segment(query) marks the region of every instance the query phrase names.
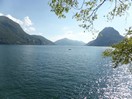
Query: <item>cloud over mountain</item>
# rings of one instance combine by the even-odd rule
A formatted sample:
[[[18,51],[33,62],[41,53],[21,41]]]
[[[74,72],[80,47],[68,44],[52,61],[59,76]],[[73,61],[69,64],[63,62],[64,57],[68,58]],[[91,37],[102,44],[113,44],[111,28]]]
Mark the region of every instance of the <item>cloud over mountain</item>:
[[[0,16],[5,16],[17,23],[24,29],[24,31],[30,34],[31,34],[36,31],[36,29],[33,25],[33,23],[29,17],[30,16],[26,16],[21,20],[9,14],[5,15],[7,14],[0,13]]]
[[[25,18],[24,16],[24,21],[23,21],[25,26],[32,26],[33,24],[30,18],[28,17],[30,16],[26,16]]]

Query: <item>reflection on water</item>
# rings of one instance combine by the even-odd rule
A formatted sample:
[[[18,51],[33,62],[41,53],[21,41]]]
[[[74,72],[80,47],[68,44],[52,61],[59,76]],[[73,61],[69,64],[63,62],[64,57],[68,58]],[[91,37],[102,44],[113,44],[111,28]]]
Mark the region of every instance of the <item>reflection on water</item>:
[[[113,70],[112,74],[108,75],[106,74],[105,80],[104,78],[100,78],[99,81],[99,83],[105,82],[107,87],[105,87],[98,90],[102,91],[100,90],[104,91],[103,95],[99,97],[101,97],[101,98],[116,99],[132,99],[132,75],[130,71],[129,70],[128,66],[124,65],[125,66],[122,66],[114,70]]]
[[[110,59],[101,58],[102,52],[107,48],[99,47],[91,47],[83,46],[85,47],[79,46],[75,47],[75,46],[22,46],[17,46],[0,46],[0,99],[126,99],[132,99],[132,76],[126,67],[127,66],[122,66],[116,69],[112,69],[111,63]],[[71,48],[73,50],[67,50]]]

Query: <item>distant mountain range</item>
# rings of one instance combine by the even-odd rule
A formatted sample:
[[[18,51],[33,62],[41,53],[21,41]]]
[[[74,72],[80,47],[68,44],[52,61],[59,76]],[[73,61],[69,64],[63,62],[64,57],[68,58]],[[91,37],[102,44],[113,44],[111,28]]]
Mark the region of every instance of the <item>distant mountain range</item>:
[[[55,45],[53,44],[60,45],[71,45],[76,46],[85,45],[85,43],[81,41],[67,39],[67,38],[62,39],[58,40],[57,41],[53,43],[53,42],[41,36],[37,35],[30,35],[25,32],[21,27],[19,24],[4,16],[0,16],[0,44],[10,44],[27,45]],[[111,27],[107,27],[103,29],[98,35],[96,39],[86,44],[86,45],[91,46],[110,46],[119,42],[122,40],[123,40],[124,37],[120,35],[118,31]]]
[[[79,46],[85,45],[85,43],[81,41],[74,40],[66,39],[68,38],[65,38],[58,40],[54,42],[56,45],[66,45]]]
[[[120,35],[118,31],[111,27],[107,27],[105,28],[100,32],[95,40],[91,41],[87,44],[85,45],[92,46],[110,46],[114,44],[119,43],[122,39],[123,41],[124,37]]]
[[[10,19],[4,16],[0,16],[0,44],[12,44],[27,45],[53,45],[54,43],[47,39],[41,36],[35,35],[30,35],[28,34],[24,31],[23,30],[20,26],[20,25],[16,23]]]

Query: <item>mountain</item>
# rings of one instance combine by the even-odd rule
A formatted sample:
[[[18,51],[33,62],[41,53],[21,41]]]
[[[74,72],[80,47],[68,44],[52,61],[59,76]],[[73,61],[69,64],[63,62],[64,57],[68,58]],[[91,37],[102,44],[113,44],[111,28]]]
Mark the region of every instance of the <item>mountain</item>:
[[[85,43],[81,41],[74,40],[66,39],[68,38],[65,38],[58,40],[54,42],[56,45],[69,45],[78,46],[85,45]]]
[[[42,36],[38,35],[31,35],[33,38],[41,40],[40,41],[42,46],[43,45],[56,45],[51,41]]]
[[[30,35],[25,32],[21,27],[19,24],[4,16],[0,16],[0,44],[12,44],[27,45],[40,45],[51,44],[51,41],[47,42],[49,41],[45,38],[41,39]],[[43,42],[46,41],[46,43]],[[54,44],[53,42],[52,44]]]
[[[103,29],[98,35],[96,39],[92,41],[85,45],[92,46],[110,46],[114,44],[119,43],[122,39],[123,41],[124,37],[120,35],[118,31],[111,27],[107,27]]]

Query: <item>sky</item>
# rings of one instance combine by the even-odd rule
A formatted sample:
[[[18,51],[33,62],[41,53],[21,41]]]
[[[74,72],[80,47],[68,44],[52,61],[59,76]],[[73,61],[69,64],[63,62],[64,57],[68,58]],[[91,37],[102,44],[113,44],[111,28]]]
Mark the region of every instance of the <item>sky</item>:
[[[54,13],[50,11],[51,9],[48,4],[48,2],[51,0],[0,0],[0,15],[3,15],[8,17],[14,21],[20,24],[24,31],[31,35],[41,35],[52,41],[55,41],[59,39],[65,38],[69,38],[69,39],[82,41],[86,43],[92,40],[96,37],[99,32],[93,34],[89,31],[86,31],[84,34],[84,29],[78,26],[80,24],[74,19],[72,19],[72,18],[74,11],[74,10],[67,14],[67,18],[65,19],[59,19]],[[114,20],[107,22],[107,20],[101,16],[105,15],[108,8],[109,9],[111,5],[106,4],[100,8],[98,12],[99,12],[99,18],[94,24],[95,29],[99,31],[106,27],[113,27],[117,30],[123,35],[125,32],[124,30],[130,26],[132,26],[132,22],[129,20],[132,20],[132,12],[131,14],[132,9],[129,10],[127,16],[120,17],[116,17]]]

